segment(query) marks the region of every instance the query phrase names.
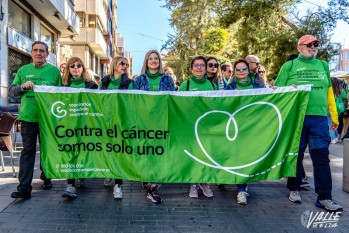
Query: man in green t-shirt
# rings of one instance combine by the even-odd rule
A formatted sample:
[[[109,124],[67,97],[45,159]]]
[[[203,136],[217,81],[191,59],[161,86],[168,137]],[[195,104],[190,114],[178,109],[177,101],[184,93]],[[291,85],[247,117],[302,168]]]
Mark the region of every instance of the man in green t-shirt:
[[[38,112],[38,105],[35,99],[33,89],[35,85],[54,86],[61,86],[62,82],[60,73],[57,67],[47,63],[48,51],[48,46],[43,42],[37,41],[32,44],[31,56],[34,63],[22,66],[18,71],[12,84],[9,88],[9,96],[13,97],[17,96],[21,96],[21,104],[20,113],[18,118],[21,122],[21,133],[23,145],[23,149],[21,153],[19,169],[19,181],[20,183],[17,188],[17,192],[13,192],[11,195],[12,198],[20,198],[27,199],[31,198],[32,185],[31,185],[33,176],[35,160],[37,137],[39,135]],[[41,186],[45,189],[51,189],[52,185],[51,180],[46,178],[45,174],[42,172],[40,177],[45,183]]]
[[[298,58],[284,63],[275,82],[275,86],[282,86],[312,84],[312,87],[303,125],[298,154],[296,177],[288,177],[287,187],[290,191],[289,196],[289,200],[296,203],[301,203],[300,186],[302,179],[302,163],[306,147],[309,146],[309,153],[313,163],[315,191],[318,195],[315,205],[320,208],[330,211],[341,211],[344,209],[332,200],[331,191],[332,193],[332,184],[329,155],[330,138],[327,117],[327,109],[329,110],[333,123],[331,129],[335,130],[338,126],[338,115],[336,109],[328,65],[326,62],[316,59],[316,56],[318,52],[319,40],[315,37],[311,35],[305,35],[299,39],[297,48],[299,52]]]
[[[252,80],[251,81],[258,83],[264,88],[266,87],[265,82],[262,77],[258,74],[258,69],[260,66],[260,62],[259,58],[255,55],[247,55],[245,59],[246,59],[249,65],[249,73],[248,77]]]

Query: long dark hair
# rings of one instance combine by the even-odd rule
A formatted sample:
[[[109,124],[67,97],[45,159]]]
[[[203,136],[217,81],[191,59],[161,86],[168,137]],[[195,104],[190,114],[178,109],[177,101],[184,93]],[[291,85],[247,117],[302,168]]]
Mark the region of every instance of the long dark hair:
[[[207,76],[208,63],[210,60],[214,60],[216,61],[218,66],[217,68],[217,72],[216,72],[211,80],[212,82],[217,83],[220,81],[221,76],[220,65],[218,59],[215,57],[211,56],[206,58],[207,63],[206,68],[206,74]]]
[[[333,91],[336,97],[339,97],[341,94],[343,89],[342,85],[342,81],[337,78],[333,77],[331,78],[332,82],[332,85]]]

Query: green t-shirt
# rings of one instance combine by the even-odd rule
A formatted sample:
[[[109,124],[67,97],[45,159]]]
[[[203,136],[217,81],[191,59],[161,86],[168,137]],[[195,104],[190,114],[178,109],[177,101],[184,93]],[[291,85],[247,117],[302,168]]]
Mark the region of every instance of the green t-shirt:
[[[76,88],[85,88],[85,83],[83,77],[77,78],[70,77],[69,79],[70,81],[69,87]]]
[[[211,91],[215,90],[212,84],[207,78],[206,76],[203,78],[201,78],[199,79],[192,75],[191,75],[188,80],[184,81],[181,85],[180,84],[179,91],[187,91],[187,84],[189,79],[189,87],[188,91]]]
[[[32,81],[35,85],[42,86],[40,85],[47,86],[62,86],[62,81],[60,72],[57,67],[56,67],[48,63],[41,67],[36,67],[32,64],[25,65],[20,68],[17,73],[12,84],[14,86],[23,84],[28,81]],[[35,99],[35,96],[33,90],[29,90],[24,92],[21,96],[21,105],[19,117],[19,120],[30,122],[38,122],[38,105]]]
[[[159,91],[160,80],[161,80],[162,75],[158,72],[154,73],[156,74],[151,73],[148,69],[147,71],[147,75],[149,80],[150,90],[153,91]]]
[[[311,115],[326,116],[327,112],[328,98],[327,99],[328,88],[332,86],[330,76],[329,68],[327,63],[314,58],[308,59],[300,55],[295,60],[284,63],[279,72],[278,77],[275,82],[274,86],[288,86],[292,84],[299,85],[313,84],[311,89],[308,106],[306,111],[306,115]]]

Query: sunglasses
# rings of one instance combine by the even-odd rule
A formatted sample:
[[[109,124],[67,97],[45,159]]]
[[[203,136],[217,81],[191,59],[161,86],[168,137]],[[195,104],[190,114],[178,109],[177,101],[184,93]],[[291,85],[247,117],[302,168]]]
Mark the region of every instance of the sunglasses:
[[[249,69],[247,68],[249,67],[245,66],[241,68],[235,68],[235,71],[239,72],[240,71],[246,71]]]
[[[248,62],[251,63],[255,63],[257,65],[255,66],[260,66],[260,63],[258,62]]]
[[[319,42],[314,42],[307,44],[303,44],[306,45],[307,48],[311,48],[314,44],[315,49],[316,48],[319,46]]]
[[[265,73],[265,71],[258,71],[258,73]]]
[[[73,69],[76,68],[80,68],[83,66],[80,64],[76,64],[78,65],[73,64],[72,63],[69,67]]]
[[[205,64],[193,64],[193,67],[198,68],[198,67],[203,68],[205,67]]]
[[[121,66],[124,66],[129,67],[129,64],[122,61],[120,63]]]
[[[214,63],[208,63],[208,67],[210,68],[215,67],[213,68],[218,68],[218,64],[217,63],[213,64]]]

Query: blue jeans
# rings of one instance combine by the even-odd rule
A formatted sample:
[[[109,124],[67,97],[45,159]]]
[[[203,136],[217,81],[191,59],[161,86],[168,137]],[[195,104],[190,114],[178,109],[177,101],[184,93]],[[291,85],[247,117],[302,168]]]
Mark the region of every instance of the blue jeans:
[[[332,182],[330,166],[329,153],[330,138],[329,134],[327,116],[311,116],[307,115],[309,116],[305,116],[300,143],[298,154],[297,165],[296,177],[288,177],[287,188],[292,191],[299,191],[302,180],[301,173],[302,175],[302,163],[304,156],[305,149],[309,144],[309,152],[313,163],[314,177],[315,191],[318,195],[318,200],[331,199],[332,186]]]
[[[331,139],[332,140],[337,139],[339,135],[338,134],[337,130],[333,130],[329,128],[329,132]],[[332,120],[329,113],[327,115],[328,126],[330,127],[332,124]]]

